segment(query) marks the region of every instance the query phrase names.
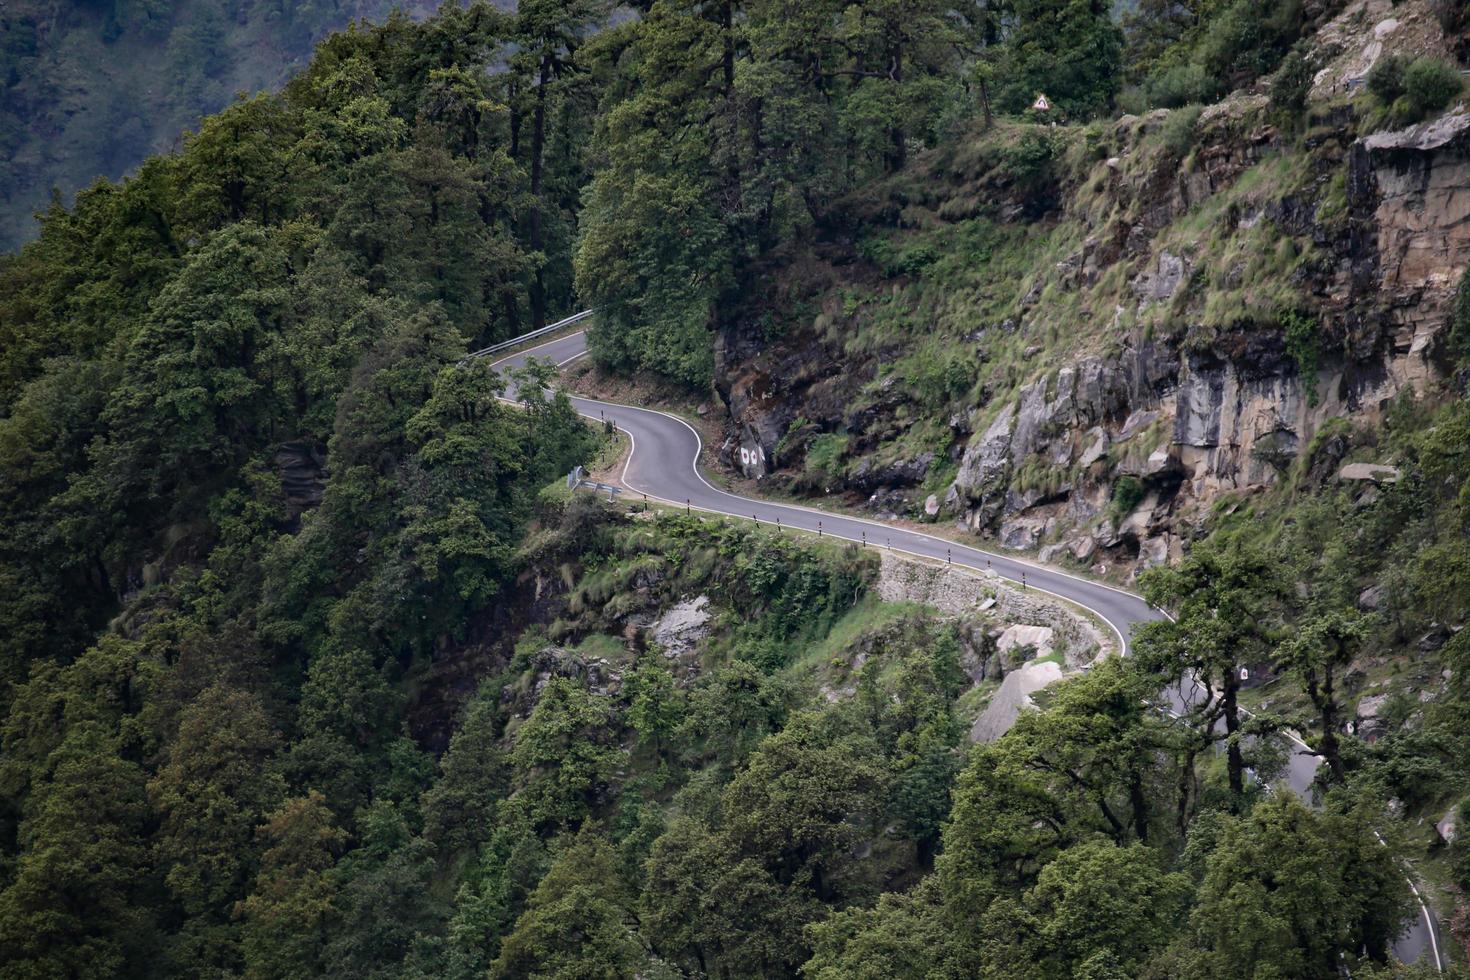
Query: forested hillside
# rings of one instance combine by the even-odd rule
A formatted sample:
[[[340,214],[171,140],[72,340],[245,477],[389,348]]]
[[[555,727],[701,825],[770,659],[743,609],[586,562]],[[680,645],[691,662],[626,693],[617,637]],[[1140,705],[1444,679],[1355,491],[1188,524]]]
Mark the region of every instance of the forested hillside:
[[[182,130],[196,128],[200,117],[224,108],[238,92],[274,90],[309,60],[315,42],[354,19],[382,20],[395,6],[420,19],[437,5],[424,1],[395,4],[382,0],[318,0],[302,3],[201,0],[172,3],[149,0],[74,3],[61,0],[13,0],[0,11],[0,251],[12,250],[37,234],[33,213],[46,209],[53,186],[69,197],[99,177],[120,178],[150,154],[174,147]]]
[[[1465,762],[1470,756],[1470,576],[1469,239],[1465,238],[1464,4],[1141,3],[1120,17],[1104,2],[655,0],[616,10],[596,0],[524,0],[513,14],[479,2],[330,35],[279,93],[242,97],[123,181],[99,183],[46,215],[38,238],[0,265],[0,977],[951,977],[1229,980],[1439,975],[1393,962],[1394,939],[1431,904],[1447,957],[1470,945]],[[616,474],[621,439],[542,387],[555,369],[533,363],[507,403],[507,379],[465,353],[591,306],[597,383],[657,378],[748,453],[735,482],[930,521],[1121,580],[1173,615],[1140,628],[1125,659],[1042,644],[1078,613],[985,577],[928,568],[975,601],[921,605],[897,586],[893,553],[566,489],[574,464]],[[1043,662],[1068,679],[1036,693],[1008,732],[979,731],[1007,676]],[[1323,760],[1310,800],[1280,788],[1296,736]],[[1169,689],[1199,680],[1209,691],[1176,717],[1158,709]]]

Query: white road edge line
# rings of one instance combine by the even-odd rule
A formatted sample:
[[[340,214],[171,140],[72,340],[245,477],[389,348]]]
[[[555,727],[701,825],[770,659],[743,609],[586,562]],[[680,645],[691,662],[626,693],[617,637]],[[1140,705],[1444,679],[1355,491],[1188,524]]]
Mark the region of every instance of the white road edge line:
[[[750,499],[757,502],[825,516],[832,516],[863,523],[892,531],[893,526],[865,518],[826,511],[798,504],[741,497],[713,485],[698,471],[697,464],[704,445],[698,431],[684,419],[672,413],[593,398],[584,398],[614,407],[663,416],[674,420],[689,429],[696,439],[698,450],[691,464],[695,477],[713,492],[740,500]],[[1023,565],[1049,573],[1059,575],[1087,585],[1109,590],[1129,598],[1142,601],[1142,597],[1125,589],[1016,556],[1004,555],[969,545],[962,544],[921,531],[901,528],[906,532],[946,545],[956,545],[978,553]],[[579,331],[539,346],[543,347],[578,336],[586,331]],[[585,355],[585,351],[562,362],[567,364]],[[511,356],[519,356],[531,353],[537,347]]]
[[[1405,872],[1405,878],[1420,908],[1425,927],[1429,937],[1431,949],[1435,958],[1437,972],[1443,973],[1445,968],[1437,939],[1434,923],[1426,904],[1416,884],[1411,876]],[[1383,847],[1387,847],[1387,842],[1378,831],[1373,830],[1375,837]]]
[[[685,420],[671,413],[576,395],[586,401],[632,411],[661,416],[683,425],[695,437],[696,449],[690,465],[694,477],[714,494],[734,500],[857,522],[892,533],[894,526],[862,518],[779,501],[771,501],[740,496],[711,484],[698,469],[698,462],[705,447],[700,433]],[[1065,577],[1089,585],[1094,585],[1136,599],[1142,598],[1122,589],[1013,556],[1003,555],[908,528],[897,528],[902,531],[952,548],[991,558],[997,558]],[[1130,642],[1121,629],[1100,611],[1079,600],[1069,598],[1030,583],[1025,583],[1025,587],[1087,611],[1107,625],[1118,639],[1120,655],[1127,656]],[[630,439],[630,447],[619,481],[634,491],[665,504],[679,507],[679,502],[649,492],[630,483],[627,474],[636,452],[636,440],[630,431],[618,426]],[[535,351],[580,335],[580,331],[513,354],[491,364],[492,369],[513,357],[529,356]],[[584,350],[555,364],[559,368],[578,360],[590,352]],[[901,548],[895,549],[889,546],[890,550],[928,561],[932,558]],[[706,513],[723,514],[731,513],[701,506],[697,508]],[[843,540],[859,541],[833,531],[828,533]],[[1018,581],[996,571],[997,576],[1012,582]],[[588,419],[594,418],[589,413],[578,412]],[[757,523],[776,523],[757,519]]]
[[[717,495],[766,507],[786,508],[803,512],[854,521],[891,531],[895,528],[880,523],[805,507],[741,496],[713,486],[698,472],[697,461],[703,450],[703,444],[697,431],[685,421],[669,413],[608,402],[601,402],[611,406],[665,416],[681,423],[695,435],[698,447],[692,467],[695,475],[703,485]],[[632,432],[619,426],[615,426],[627,435],[630,441],[630,449],[619,480],[631,490],[642,494],[649,499],[673,506],[700,510],[705,513],[733,516],[740,520],[744,520],[740,513],[693,505],[689,502],[681,503],[633,485],[626,476],[636,451],[636,440]],[[1077,606],[1090,613],[1110,628],[1119,640],[1119,655],[1126,656],[1129,648],[1127,639],[1122,630],[1101,612],[1082,601],[1066,597],[1031,583],[1024,583],[1025,588],[1051,597],[1065,604]],[[951,548],[983,556],[990,554],[982,550],[905,528],[899,528],[905,532],[941,543]],[[886,550],[926,561],[936,561],[933,557],[889,545]],[[855,543],[860,540],[830,529],[826,535]],[[751,515],[754,522],[774,525],[778,523]],[[990,568],[999,577],[1013,583],[1019,581]],[[976,572],[983,571],[977,566],[967,566],[962,564],[962,568]],[[815,533],[788,525],[794,532]],[[579,413],[590,419],[594,418],[589,413]],[[1031,565],[1043,570],[1050,571],[1042,566]],[[1009,556],[991,555],[1005,559]],[[600,401],[595,399],[584,399],[588,401]]]

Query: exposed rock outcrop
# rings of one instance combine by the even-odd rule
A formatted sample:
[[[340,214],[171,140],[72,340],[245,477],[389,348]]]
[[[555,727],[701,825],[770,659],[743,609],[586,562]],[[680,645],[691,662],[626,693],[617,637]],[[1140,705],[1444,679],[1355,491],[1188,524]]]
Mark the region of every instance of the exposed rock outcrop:
[[[1070,230],[1059,259],[1016,275],[1013,312],[968,327],[961,341],[980,378],[966,404],[946,403],[948,454],[894,449],[935,443],[911,436],[931,407],[884,366],[924,339],[897,337],[872,354],[854,353],[841,328],[844,291],[855,284],[900,290],[902,280],[864,265],[848,231],[837,226],[799,266],[822,305],[813,322],[773,340],[755,318],[721,324],[716,376],[731,413],[731,460],[749,476],[766,477],[799,460],[774,457],[798,420],[806,432],[841,432],[849,465],[821,486],[885,512],[955,519],[1016,549],[1047,549],[1049,559],[1141,567],[1171,559],[1220,494],[1261,490],[1279,481],[1333,418],[1374,425],[1399,392],[1425,390],[1447,371],[1442,338],[1455,286],[1470,261],[1470,110],[1463,105],[1418,126],[1363,136],[1343,96],[1356,91],[1378,57],[1448,49],[1421,0],[1355,0],[1313,15],[1325,21],[1315,39],[1312,132],[1305,145],[1278,129],[1264,90],[1238,93],[1200,113],[1187,161],[1157,150],[1168,111],[1122,118],[1100,140],[1111,152],[1041,205]],[[919,217],[919,203],[895,199],[900,229],[974,213],[945,202]],[[1339,435],[1317,448],[1309,478],[1319,486],[1348,460]],[[990,211],[997,222],[1037,221],[1035,203],[1000,200]],[[955,477],[936,502],[911,490],[949,465]],[[980,369],[1002,348],[1012,360],[998,382]],[[934,177],[964,179],[957,163]],[[1236,244],[1212,252],[1202,237]],[[984,181],[953,191],[968,200]]]
[[[1263,487],[1274,483],[1328,419],[1347,414],[1373,419],[1399,391],[1437,377],[1437,342],[1459,274],[1470,261],[1470,113],[1457,112],[1423,125],[1361,139],[1350,153],[1348,181],[1366,234],[1324,281],[1329,315],[1337,316],[1345,350],[1324,367],[1310,391],[1279,335],[1259,330],[1219,338],[1206,351],[1176,350],[1145,343],[1105,359],[1091,358],[1023,387],[1014,402],[1003,407],[983,437],[966,448],[946,504],[972,527],[995,529],[1003,542],[1022,547],[1045,543],[1036,522],[1016,515],[1037,510],[1085,525],[1096,499],[1072,503],[1077,487],[1064,487],[1064,503],[1007,494],[1006,475],[1028,459],[1084,471],[1106,460],[1111,464],[1096,482],[1109,485],[1120,473],[1141,478],[1154,498],[1152,513],[1130,516],[1128,532],[1112,537],[1146,566],[1167,557],[1169,540],[1142,533],[1221,493]],[[1179,264],[1166,252],[1134,281],[1135,293],[1151,297],[1171,289]],[[1350,463],[1340,474],[1343,479],[1394,479],[1393,468]]]
[[[1376,483],[1389,483],[1396,482],[1401,476],[1400,470],[1393,466],[1369,463],[1352,463],[1342,466],[1339,470],[1337,476],[1339,480],[1348,481],[1370,481]]]
[[[1049,626],[1015,624],[1006,628],[996,640],[996,652],[1005,655],[1024,649],[1032,651],[1036,657],[1047,657],[1053,652],[1054,630]]]
[[[972,742],[982,743],[994,741],[1006,733],[1019,717],[1021,712],[1030,705],[1032,695],[1061,679],[1063,675],[1060,667],[1054,662],[1027,663],[1022,669],[1007,675],[1000,688],[974,723],[969,734]]]
[[[283,496],[289,520],[294,521],[305,511],[321,503],[326,483],[326,455],[323,447],[309,440],[296,440],[280,444],[274,455],[273,462],[281,483]]]
[[[701,595],[678,603],[670,608],[651,625],[650,632],[653,640],[659,647],[666,658],[676,660],[686,657],[710,634],[709,624],[712,615],[709,609],[709,597]]]

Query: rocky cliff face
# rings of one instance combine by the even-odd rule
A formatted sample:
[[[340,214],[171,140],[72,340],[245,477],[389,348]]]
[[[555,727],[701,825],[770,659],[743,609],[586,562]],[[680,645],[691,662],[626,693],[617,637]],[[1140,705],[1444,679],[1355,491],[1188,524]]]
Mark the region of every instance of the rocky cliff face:
[[[842,319],[834,296],[872,276],[837,234],[815,246],[807,270],[809,291],[826,297],[815,323],[770,343],[746,321],[726,324],[717,345],[720,386],[732,413],[727,458],[752,478],[780,477],[819,432],[840,434],[848,461],[839,473],[811,465],[791,482],[811,489],[844,490],[879,510],[951,517],[1010,546],[1091,565],[1143,567],[1178,555],[1190,524],[1223,492],[1251,492],[1278,481],[1331,418],[1372,425],[1400,391],[1425,391],[1445,370],[1442,339],[1455,287],[1470,260],[1470,112],[1463,105],[1412,129],[1359,136],[1351,96],[1371,62],[1399,45],[1422,46],[1429,15],[1410,4],[1359,2],[1324,27],[1314,56],[1319,67],[1305,139],[1280,132],[1262,93],[1242,93],[1202,112],[1185,160],[1155,148],[1168,113],[1119,120],[1101,141],[1113,154],[1079,168],[1049,221],[1053,239],[1072,243],[1049,268],[1016,276],[1014,314],[955,337],[952,348],[982,364],[1006,343],[1021,353],[1010,391],[985,382],[947,413],[948,446],[915,452],[924,411],[896,373],[885,373],[885,355],[855,356],[833,321]],[[941,488],[931,478],[947,455],[954,479]]]
[[[1179,552],[1178,518],[1197,513],[1223,491],[1250,491],[1275,483],[1328,420],[1342,416],[1373,423],[1389,401],[1406,388],[1421,389],[1440,374],[1440,343],[1455,285],[1470,256],[1470,113],[1460,112],[1412,129],[1367,137],[1352,145],[1347,179],[1359,228],[1336,264],[1325,269],[1322,299],[1343,346],[1325,355],[1316,379],[1305,379],[1278,336],[1256,331],[1221,337],[1201,351],[1146,343],[1105,358],[1086,359],[1026,385],[966,448],[945,507],[976,529],[994,528],[1007,547],[1031,547],[1067,532],[1064,548],[1079,560],[1112,551],[1117,559],[1153,564]],[[1014,490],[1009,477],[1028,461],[1037,459],[1073,474],[1052,492]],[[1109,488],[1123,475],[1140,480],[1144,496],[1130,512],[1103,516]],[[1138,278],[1155,290],[1181,262],[1166,253]],[[1364,270],[1369,272],[1367,288],[1357,287]]]

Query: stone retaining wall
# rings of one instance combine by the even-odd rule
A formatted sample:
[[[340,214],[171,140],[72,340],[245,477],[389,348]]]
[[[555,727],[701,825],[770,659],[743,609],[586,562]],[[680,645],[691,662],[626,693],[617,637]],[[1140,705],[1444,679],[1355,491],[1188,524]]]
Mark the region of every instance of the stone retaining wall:
[[[1022,591],[991,571],[978,571],[958,566],[943,566],[919,562],[884,551],[876,591],[883,601],[920,603],[956,617],[988,615],[1002,622],[1044,626],[1052,628],[1058,648],[1069,666],[1076,667],[1092,662],[1101,654],[1117,652],[1116,638],[1070,606],[1035,591]]]

